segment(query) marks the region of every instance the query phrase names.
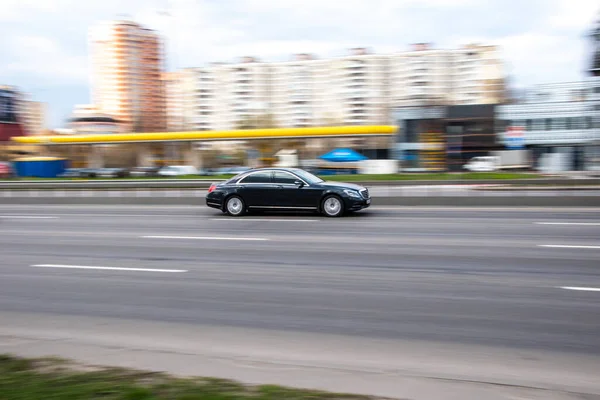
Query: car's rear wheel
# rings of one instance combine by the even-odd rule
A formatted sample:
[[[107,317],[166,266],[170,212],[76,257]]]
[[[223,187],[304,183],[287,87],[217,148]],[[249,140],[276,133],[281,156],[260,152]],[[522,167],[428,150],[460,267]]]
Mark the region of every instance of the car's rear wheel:
[[[341,216],[344,212],[344,208],[342,200],[337,196],[331,195],[324,198],[323,200],[321,209],[324,215],[328,217],[337,217]]]
[[[242,198],[234,195],[230,197],[226,200],[225,209],[228,215],[233,216],[242,216],[245,211],[245,206],[244,202]]]

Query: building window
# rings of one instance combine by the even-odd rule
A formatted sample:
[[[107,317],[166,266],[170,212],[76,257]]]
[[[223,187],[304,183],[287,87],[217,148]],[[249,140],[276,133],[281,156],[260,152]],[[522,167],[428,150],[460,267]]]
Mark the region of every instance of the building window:
[[[532,131],[532,121],[531,119],[527,119],[526,122],[526,131]]]
[[[513,120],[511,126],[517,127],[521,127],[525,126],[526,121],[522,120]]]
[[[555,118],[553,119],[552,120],[552,126],[553,130],[565,130],[567,125],[566,118]]]
[[[548,118],[546,119],[545,120],[545,130],[547,131],[551,131],[552,129],[552,119]]]
[[[533,121],[533,125],[532,130],[535,131],[540,131],[544,130],[545,122],[545,120],[543,119],[536,119]]]

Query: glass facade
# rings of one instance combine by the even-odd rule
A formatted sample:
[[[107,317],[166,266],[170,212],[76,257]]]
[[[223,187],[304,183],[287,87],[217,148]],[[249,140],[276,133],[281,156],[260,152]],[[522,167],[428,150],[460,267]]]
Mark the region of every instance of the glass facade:
[[[499,149],[496,138],[494,112],[495,107],[488,105],[475,105],[471,106],[456,106],[428,108],[412,108],[400,109],[396,112],[399,129],[397,137],[398,142],[396,159],[400,160],[402,168],[407,169],[434,171],[448,170],[453,171],[462,170],[462,165],[472,157],[486,155],[490,151]]]

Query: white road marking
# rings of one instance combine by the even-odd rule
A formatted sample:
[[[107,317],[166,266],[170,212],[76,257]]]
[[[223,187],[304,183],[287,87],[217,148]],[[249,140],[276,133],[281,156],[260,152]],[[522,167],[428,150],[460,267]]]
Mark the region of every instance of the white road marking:
[[[74,269],[97,270],[110,270],[125,271],[148,272],[155,272],[176,273],[180,273],[187,272],[187,270],[169,269],[159,269],[137,268],[113,267],[91,266],[62,265],[56,264],[39,264],[35,265],[31,265],[31,267],[40,268],[53,268]]]
[[[535,224],[540,225],[564,225],[583,226],[600,226],[600,222],[535,222]]]
[[[211,218],[210,221],[224,221],[247,222],[263,222],[261,221],[268,222],[320,222],[320,220],[314,219],[284,219],[268,218],[270,219],[264,218]]]
[[[539,247],[552,248],[563,248],[582,249],[600,249],[600,246],[582,245],[538,245]]]
[[[9,219],[57,219],[60,217],[52,216],[32,216],[12,215],[2,215],[0,218]]]
[[[568,287],[564,286],[566,287],[560,287],[560,289],[570,290],[577,291],[587,291],[600,292],[600,288],[584,287]]]
[[[156,235],[151,236],[141,236],[141,238],[158,239],[171,239],[204,240],[216,240],[239,241],[268,241],[271,239],[265,238],[260,238],[238,237],[213,237],[191,236],[172,236]]]

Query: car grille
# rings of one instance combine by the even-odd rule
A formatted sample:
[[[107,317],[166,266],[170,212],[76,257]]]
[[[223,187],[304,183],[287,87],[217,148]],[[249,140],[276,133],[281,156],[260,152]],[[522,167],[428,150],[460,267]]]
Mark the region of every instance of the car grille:
[[[364,189],[360,191],[361,196],[365,199],[368,199],[369,197],[369,193],[368,189]]]

